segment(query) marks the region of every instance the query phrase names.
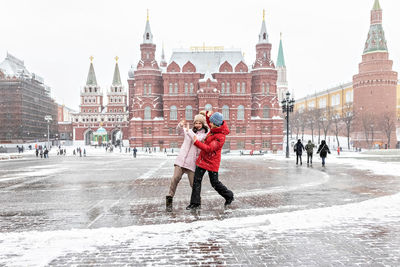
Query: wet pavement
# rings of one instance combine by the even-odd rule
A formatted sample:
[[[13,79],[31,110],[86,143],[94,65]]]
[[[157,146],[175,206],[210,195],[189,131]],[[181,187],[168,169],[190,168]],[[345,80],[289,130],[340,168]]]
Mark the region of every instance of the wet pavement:
[[[253,156],[223,156],[219,179],[235,193],[235,200],[229,209],[223,209],[224,200],[211,187],[206,174],[203,180],[202,195],[202,209],[195,213],[184,210],[188,204],[191,190],[185,175],[179,185],[174,200],[174,210],[170,213],[165,213],[165,197],[173,171],[174,158],[159,154],[155,156],[141,155],[135,159],[124,153],[105,154],[97,151],[88,157],[52,156],[48,159],[37,159],[30,155],[21,160],[0,162],[0,266],[82,266],[86,265],[121,266],[169,265],[242,266],[396,266],[400,265],[400,178],[394,175],[377,175],[370,171],[357,169],[350,165],[360,156],[356,155],[331,162],[323,169],[315,158],[313,166],[295,166],[293,157],[288,161],[279,155]],[[398,162],[396,155],[389,155],[393,162]],[[378,163],[383,157],[371,155]]]

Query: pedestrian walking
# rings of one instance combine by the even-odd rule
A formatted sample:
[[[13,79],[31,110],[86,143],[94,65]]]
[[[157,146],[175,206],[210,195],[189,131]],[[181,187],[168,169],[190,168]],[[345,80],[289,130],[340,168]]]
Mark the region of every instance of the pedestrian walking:
[[[338,155],[340,155],[340,147],[338,145],[337,150]]]
[[[327,145],[325,141],[326,140],[322,140],[320,145],[317,151],[317,154],[319,154],[322,160],[322,165],[324,168],[325,164],[325,158],[327,157],[327,153],[331,154],[331,153],[328,146]]]
[[[79,149],[79,154],[81,158],[82,156],[82,151],[80,147]]]
[[[86,149],[84,147],[83,154],[85,158],[86,156]]]
[[[39,151],[36,147],[35,152],[37,158],[39,154]]]
[[[185,208],[189,210],[195,210],[201,207],[201,200],[200,196],[202,179],[207,170],[212,187],[225,199],[225,207],[231,204],[234,199],[234,194],[224,185],[218,180],[218,174],[221,158],[221,151],[225,141],[226,137],[230,132],[226,122],[223,119],[223,115],[218,112],[215,113],[202,111],[201,113],[206,116],[206,121],[211,131],[207,135],[203,143],[198,140],[196,135],[193,137],[194,145],[201,149],[200,154],[196,161],[196,166],[190,204]]]
[[[302,165],[302,151],[305,150],[305,149],[302,143],[301,144],[301,139],[298,139],[297,143],[294,146],[294,152],[296,152],[296,164],[297,166],[300,158],[300,165]]]
[[[307,165],[311,164],[312,165],[313,150],[315,146],[311,141],[312,140],[308,140],[308,142],[305,147],[305,149],[307,152]]]
[[[191,187],[193,187],[193,183],[196,166],[196,162],[197,158],[200,153],[200,149],[194,145],[193,139],[195,135],[199,141],[203,141],[207,134],[208,130],[206,119],[203,115],[199,114],[194,117],[194,125],[192,129],[189,128],[189,123],[186,123],[186,129],[185,126],[185,120],[182,120],[177,126],[177,130],[178,134],[184,138],[184,140],[177,157],[174,163],[174,173],[171,179],[168,196],[167,194],[166,199],[166,210],[170,212],[172,209],[173,198],[175,194],[178,184],[182,178],[183,174],[187,174],[189,181]]]
[[[135,146],[133,149],[133,157],[136,158],[137,152],[137,150]]]

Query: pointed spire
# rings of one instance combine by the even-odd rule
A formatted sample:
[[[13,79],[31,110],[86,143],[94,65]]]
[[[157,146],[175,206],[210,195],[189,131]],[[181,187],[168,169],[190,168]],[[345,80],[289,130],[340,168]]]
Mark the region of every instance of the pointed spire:
[[[285,67],[285,63],[283,50],[282,39],[282,33],[280,33],[280,41],[278,54],[277,63],[277,65],[275,66],[280,67]]]
[[[269,43],[267,29],[266,30],[265,19],[265,10],[263,10],[263,18],[261,30],[259,36],[259,42],[257,43]]]
[[[90,58],[90,62],[91,61],[89,70],[87,79],[86,86],[97,86],[97,82],[95,73],[93,65],[93,61],[94,57],[92,55]]]
[[[115,58],[116,62],[115,66],[113,79],[112,84],[112,86],[120,86],[122,85],[121,81],[119,68],[118,64],[118,60],[119,58],[117,55]]]
[[[375,0],[373,8],[373,10],[381,10],[381,9],[380,5],[379,0]]]
[[[164,46],[164,42],[162,45],[162,52],[160,64],[161,67],[166,67],[167,65],[167,63],[165,59]]]
[[[149,20],[149,12],[147,9],[147,17],[145,31],[143,37],[143,43],[151,43],[149,44],[153,43],[153,34],[152,36]]]
[[[382,25],[382,10],[379,3],[379,0],[375,0],[373,8],[371,11],[371,23],[369,31],[365,45],[363,54],[374,52],[386,52],[388,51],[384,31]]]

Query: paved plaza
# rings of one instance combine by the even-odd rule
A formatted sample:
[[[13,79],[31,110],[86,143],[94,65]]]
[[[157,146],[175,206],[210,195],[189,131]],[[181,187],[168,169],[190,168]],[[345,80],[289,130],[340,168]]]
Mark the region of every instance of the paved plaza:
[[[163,265],[246,266],[400,266],[400,180],[398,175],[400,168],[400,156],[395,153],[345,153],[340,156],[329,155],[326,168],[321,167],[320,158],[314,157],[314,166],[296,166],[294,156],[287,160],[282,154],[257,156],[223,155],[219,179],[235,193],[235,200],[229,209],[224,209],[224,200],[211,187],[206,173],[203,181],[202,194],[202,209],[196,212],[186,211],[191,191],[185,175],[179,185],[174,201],[174,210],[170,213],[165,212],[165,197],[173,171],[174,157],[160,153],[146,154],[140,151],[136,160],[129,154],[119,152],[107,153],[103,150],[88,149],[88,157],[50,155],[49,159],[36,158],[29,152],[19,159],[0,161],[0,266],[140,266]]]

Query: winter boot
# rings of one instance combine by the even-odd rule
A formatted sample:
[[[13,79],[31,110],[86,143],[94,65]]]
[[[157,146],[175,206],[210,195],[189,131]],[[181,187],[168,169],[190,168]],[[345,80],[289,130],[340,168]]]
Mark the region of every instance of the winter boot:
[[[172,207],[173,197],[171,196],[166,196],[166,211],[168,212],[172,212]]]
[[[234,201],[234,197],[232,195],[232,198],[228,199],[226,199],[224,206],[226,208],[230,205],[232,205],[230,204]]]
[[[187,206],[186,209],[187,210],[194,210],[201,209],[201,205],[199,204],[191,204]]]

